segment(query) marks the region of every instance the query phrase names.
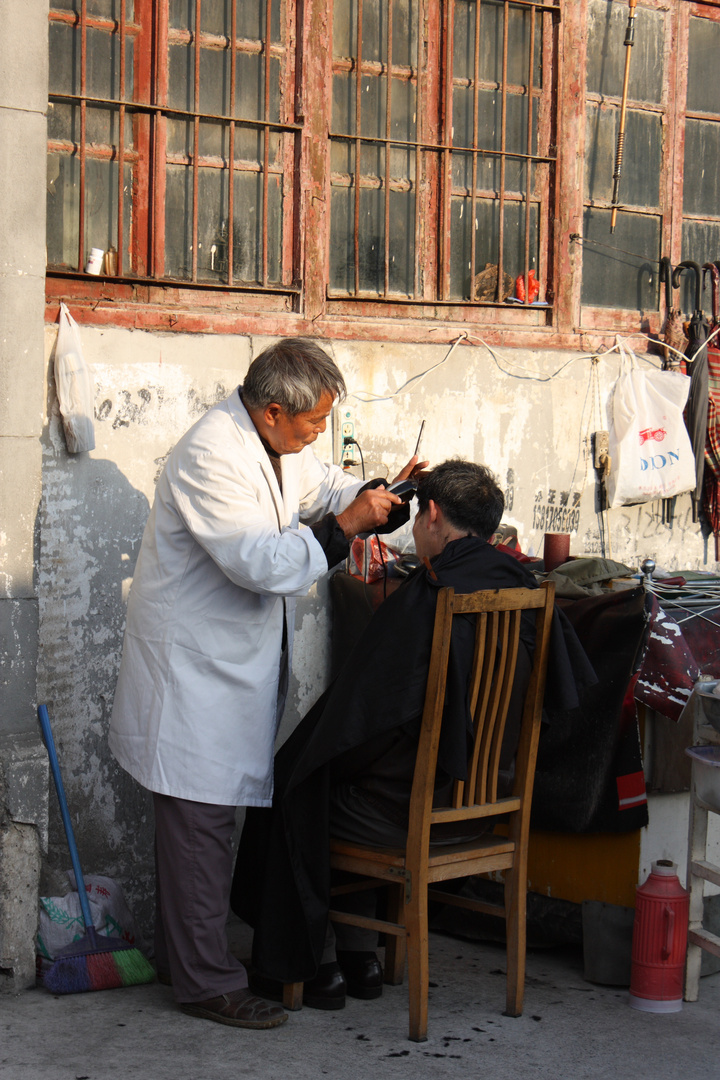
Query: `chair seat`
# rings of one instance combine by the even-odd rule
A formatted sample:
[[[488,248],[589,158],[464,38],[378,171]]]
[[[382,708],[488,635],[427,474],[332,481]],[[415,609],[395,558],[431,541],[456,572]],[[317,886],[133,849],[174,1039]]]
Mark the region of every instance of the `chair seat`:
[[[431,882],[445,879],[448,875],[443,870],[451,869],[454,877],[503,869],[511,867],[516,844],[505,837],[489,836],[480,843],[476,840],[461,844],[447,845],[431,848],[427,863],[427,880]],[[406,865],[406,850],[398,848],[380,848],[360,845],[333,839],[330,845],[332,867],[342,870],[373,876],[390,881],[397,881],[400,875],[404,876]]]

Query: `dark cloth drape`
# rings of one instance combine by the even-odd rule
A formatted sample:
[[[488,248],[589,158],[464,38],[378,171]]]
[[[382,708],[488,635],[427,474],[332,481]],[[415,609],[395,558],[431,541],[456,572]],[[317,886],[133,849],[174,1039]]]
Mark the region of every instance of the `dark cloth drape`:
[[[422,712],[432,639],[437,590],[448,585],[460,593],[490,588],[538,587],[533,574],[522,564],[473,536],[451,542],[432,562],[437,581],[422,567],[383,602],[351,651],[336,678],[279,751],[275,760],[275,794],[272,809],[249,808],[240,844],[231,900],[234,911],[254,927],[253,966],[266,976],[286,981],[305,981],[315,974],[323,949],[329,900],[329,797],[333,759],[417,718]],[[473,619],[467,618],[454,628],[438,765],[448,776],[464,779],[470,719],[466,683],[474,640]],[[576,680],[585,685],[596,678],[569,624],[555,612],[547,697],[558,707],[573,708],[578,702]],[[531,617],[520,632],[524,642],[532,648],[535,621]]]

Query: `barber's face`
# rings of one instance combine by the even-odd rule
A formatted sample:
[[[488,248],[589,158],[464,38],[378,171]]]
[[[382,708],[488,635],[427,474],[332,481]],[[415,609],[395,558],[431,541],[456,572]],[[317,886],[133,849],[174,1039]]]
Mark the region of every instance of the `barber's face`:
[[[334,399],[330,392],[325,392],[314,409],[291,417],[280,405],[271,406],[273,421],[267,434],[268,441],[275,451],[280,454],[299,453],[304,447],[313,443],[326,428],[326,422],[331,410]]]

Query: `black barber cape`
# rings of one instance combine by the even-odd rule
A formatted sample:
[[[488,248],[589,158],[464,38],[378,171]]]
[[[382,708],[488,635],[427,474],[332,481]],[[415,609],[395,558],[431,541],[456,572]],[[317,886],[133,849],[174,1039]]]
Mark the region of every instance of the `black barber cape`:
[[[305,981],[315,976],[323,950],[330,895],[329,840],[329,797],[333,759],[422,715],[439,587],[452,586],[459,594],[493,588],[538,587],[534,576],[525,565],[474,536],[453,541],[431,561],[437,580],[421,567],[380,605],[335,679],[277,753],[275,760],[275,791],[272,808],[248,808],[239,848],[231,898],[232,909],[255,929],[252,966],[263,975],[286,982]],[[451,777],[464,780],[471,718],[467,698],[467,679],[474,639],[473,619],[467,618],[453,631],[444,717],[437,766]],[[562,710],[578,706],[578,687],[595,683],[595,676],[579,643],[563,614],[555,609],[545,701]],[[534,638],[534,619],[531,615],[521,635],[531,649]]]

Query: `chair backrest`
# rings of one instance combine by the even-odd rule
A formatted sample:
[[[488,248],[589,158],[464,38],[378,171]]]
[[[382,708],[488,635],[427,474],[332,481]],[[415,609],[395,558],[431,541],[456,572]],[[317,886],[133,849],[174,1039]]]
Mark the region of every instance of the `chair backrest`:
[[[537,589],[499,589],[457,595],[452,588],[442,588],[438,594],[432,648],[410,806],[409,841],[424,848],[429,841],[430,824],[499,816],[521,810],[522,825],[527,829],[541,719],[554,601],[554,583],[546,582]],[[468,756],[468,770],[465,782],[455,781],[449,807],[433,808],[434,785],[445,701],[449,657],[454,619],[475,615],[475,648],[468,676],[469,703],[473,722],[473,741]],[[530,674],[524,695],[512,793],[507,797],[497,794],[501,752],[520,649],[520,626],[523,613],[535,611],[535,641]],[[512,834],[521,826],[511,826]]]

